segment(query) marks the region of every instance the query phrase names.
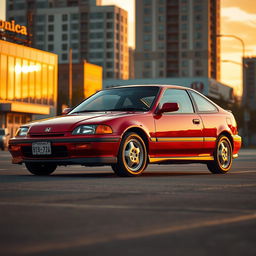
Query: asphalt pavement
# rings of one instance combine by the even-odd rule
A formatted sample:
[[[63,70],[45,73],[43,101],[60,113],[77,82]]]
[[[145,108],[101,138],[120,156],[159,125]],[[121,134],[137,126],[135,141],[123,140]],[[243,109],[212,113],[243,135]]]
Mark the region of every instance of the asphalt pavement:
[[[77,166],[59,167],[50,177],[40,177],[29,174],[23,165],[12,165],[9,153],[0,151],[0,256],[31,255],[75,255],[134,255],[182,255],[199,256],[256,255],[256,150],[250,149],[240,151],[240,157],[235,160],[231,171],[224,175],[214,175],[209,172],[205,165],[198,164],[184,165],[150,165],[142,176],[133,178],[121,178],[114,175],[110,167],[97,167],[93,168]]]

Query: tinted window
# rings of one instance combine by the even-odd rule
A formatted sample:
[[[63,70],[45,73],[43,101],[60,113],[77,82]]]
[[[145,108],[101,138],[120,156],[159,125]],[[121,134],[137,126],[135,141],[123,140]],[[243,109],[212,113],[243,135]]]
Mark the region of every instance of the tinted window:
[[[191,92],[191,93],[196,103],[197,107],[200,112],[216,112],[217,110],[217,108],[210,102],[205,98],[200,95],[199,94],[192,91]]]
[[[179,107],[179,110],[171,113],[193,113],[193,107],[190,99],[186,91],[185,90],[173,89],[167,89],[162,97],[160,101],[160,103],[161,107],[164,103],[178,103]]]

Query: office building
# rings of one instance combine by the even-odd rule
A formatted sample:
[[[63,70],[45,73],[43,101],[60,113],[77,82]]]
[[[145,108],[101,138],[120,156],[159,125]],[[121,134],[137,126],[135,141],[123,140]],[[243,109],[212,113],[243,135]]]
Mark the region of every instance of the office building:
[[[58,59],[56,54],[51,53],[0,40],[0,122],[0,128],[8,128],[11,136],[13,136],[20,125],[28,122],[32,120],[56,115],[57,97],[57,79]]]
[[[116,6],[102,6],[101,1],[95,0],[43,0],[39,1],[33,0],[10,0],[7,4],[7,20],[13,20],[22,25],[28,25],[29,30],[28,33],[32,35],[32,47],[56,53],[59,57],[59,63],[69,63],[69,49],[72,48],[73,54],[73,63],[83,63],[84,60],[102,66],[104,71],[103,75],[105,79],[110,78],[128,79],[129,73],[129,63],[127,31],[127,12]]]
[[[218,80],[220,75],[220,53],[219,38],[216,37],[220,30],[220,0],[136,0],[136,41],[135,64],[135,78],[153,78],[176,77],[206,77],[213,78]]]
[[[251,110],[256,110],[256,57],[247,57],[243,59],[243,93],[242,102],[244,106]]]

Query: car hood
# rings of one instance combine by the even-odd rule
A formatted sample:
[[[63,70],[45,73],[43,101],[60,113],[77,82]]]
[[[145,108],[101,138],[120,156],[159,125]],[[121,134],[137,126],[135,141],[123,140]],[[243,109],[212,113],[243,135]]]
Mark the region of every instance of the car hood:
[[[46,119],[40,120],[29,124],[30,128],[29,130],[29,134],[38,133],[59,133],[64,132],[73,131],[74,128],[81,124],[94,124],[103,123],[110,120],[115,119],[119,117],[122,117],[134,115],[138,115],[138,112],[99,112],[95,113],[86,113],[74,115],[70,115],[57,117]],[[48,128],[48,131],[46,131],[46,128]],[[139,113],[139,115],[141,114],[143,113]]]

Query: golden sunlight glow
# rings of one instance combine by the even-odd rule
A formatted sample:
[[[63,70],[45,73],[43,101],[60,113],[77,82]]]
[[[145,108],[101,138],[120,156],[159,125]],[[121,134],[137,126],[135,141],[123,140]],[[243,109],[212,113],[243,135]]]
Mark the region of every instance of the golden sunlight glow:
[[[15,72],[18,74],[23,73],[27,73],[39,71],[41,70],[41,66],[39,65],[24,65],[22,66],[18,64],[18,65],[15,66]]]

